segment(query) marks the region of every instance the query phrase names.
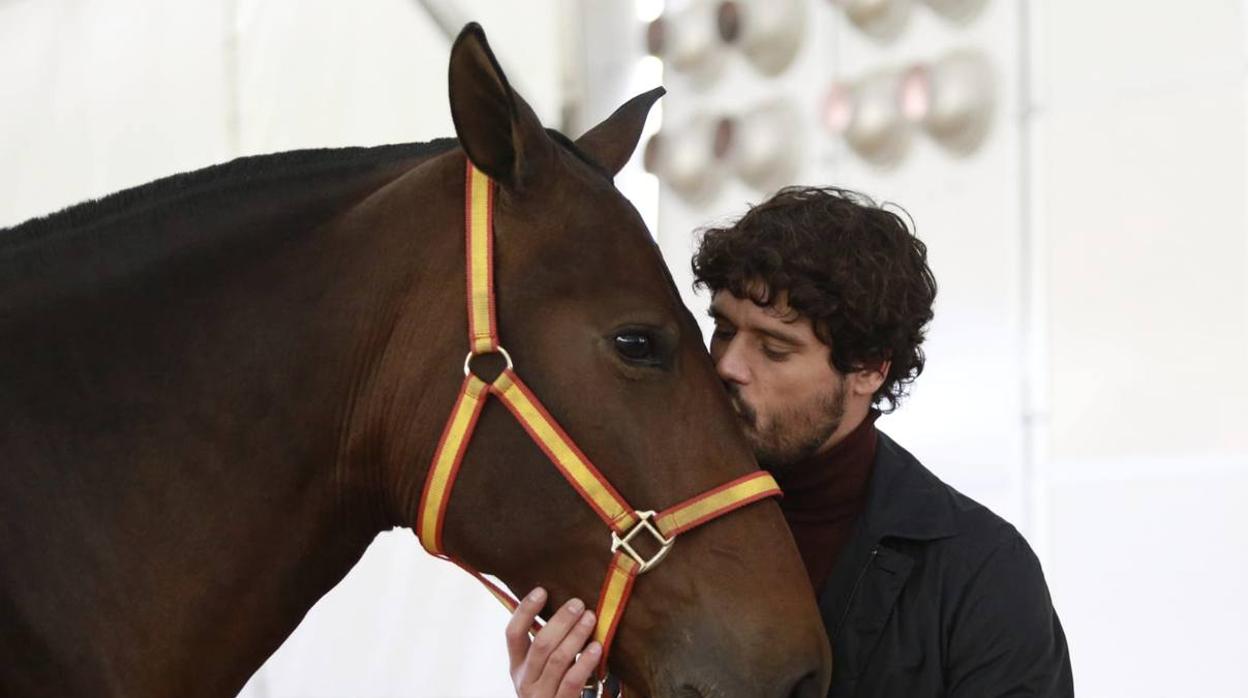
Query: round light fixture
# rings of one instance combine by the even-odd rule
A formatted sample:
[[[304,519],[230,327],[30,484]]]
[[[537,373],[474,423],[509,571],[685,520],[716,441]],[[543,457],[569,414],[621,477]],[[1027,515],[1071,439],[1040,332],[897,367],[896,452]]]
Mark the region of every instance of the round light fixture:
[[[663,14],[646,25],[645,40],[647,51],[675,69],[697,79],[708,80],[718,75],[724,59],[724,47],[719,37],[715,16],[717,7],[709,0],[695,0],[683,8],[680,12]]]
[[[789,66],[801,47],[805,25],[805,6],[803,0],[725,0],[719,4],[716,14],[716,24],[720,38],[724,43],[740,47],[748,59],[764,74],[777,75]]]
[[[798,171],[802,154],[800,149],[802,128],[798,115],[792,104],[786,100],[777,100],[764,103],[739,115],[721,118],[717,130],[717,154],[727,162],[734,173],[749,185],[761,191],[770,191],[793,181]]]
[[[978,15],[986,4],[987,0],[923,0],[926,4],[939,14],[949,20],[956,23],[968,23]]]
[[[855,104],[853,115],[843,133],[843,137],[853,150],[865,159],[879,165],[892,165],[899,161],[907,149],[910,139],[910,126],[902,117],[897,98],[900,75],[895,71],[888,70],[875,73],[860,81],[855,90]]]
[[[820,120],[825,129],[832,135],[838,137],[843,136],[851,124],[854,116],[855,102],[855,88],[853,84],[842,82],[834,82],[827,90],[821,102]]]
[[[703,115],[697,115],[678,129],[670,130],[666,128],[655,134],[647,141],[643,154],[643,166],[682,198],[693,203],[704,203],[717,192],[724,178],[724,169],[721,165],[721,160],[731,146],[732,135],[723,133],[721,119]]]
[[[972,152],[981,144],[989,130],[995,102],[995,87],[991,68],[984,55],[973,51],[958,51],[949,54],[929,66],[919,65],[911,67],[903,73],[897,95],[899,109],[908,121],[920,127],[949,150],[963,154]]]
[[[834,4],[840,7],[851,22],[865,33],[877,39],[891,40],[901,33],[911,13],[914,0],[832,0]]]

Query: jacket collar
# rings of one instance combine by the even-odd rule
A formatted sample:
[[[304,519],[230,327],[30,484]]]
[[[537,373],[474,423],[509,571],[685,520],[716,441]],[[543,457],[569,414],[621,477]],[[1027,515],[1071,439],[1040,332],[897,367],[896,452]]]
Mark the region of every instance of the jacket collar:
[[[957,533],[954,503],[949,488],[938,479],[913,456],[884,433],[879,431],[874,467],[860,526],[872,541],[892,537],[925,541],[948,537]]]

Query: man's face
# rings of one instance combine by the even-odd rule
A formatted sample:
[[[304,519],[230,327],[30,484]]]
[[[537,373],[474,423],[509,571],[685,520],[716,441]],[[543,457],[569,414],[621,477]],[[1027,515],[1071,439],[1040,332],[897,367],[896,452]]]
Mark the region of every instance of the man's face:
[[[729,392],[746,434],[761,465],[769,470],[780,470],[813,454],[825,445],[841,424],[846,408],[846,380],[830,365],[830,348],[817,338],[809,319],[792,312],[781,293],[772,307],[762,307],[750,300],[737,298],[725,290],[714,294],[710,312],[716,324],[709,349],[718,372]]]

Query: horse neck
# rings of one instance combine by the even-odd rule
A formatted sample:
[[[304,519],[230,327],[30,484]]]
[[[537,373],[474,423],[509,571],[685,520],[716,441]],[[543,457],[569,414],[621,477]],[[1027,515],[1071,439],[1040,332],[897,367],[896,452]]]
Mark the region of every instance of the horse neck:
[[[366,199],[400,171],[393,168],[354,175],[349,181],[289,183],[206,218],[204,203],[189,202],[149,235],[147,254],[180,227],[195,227],[162,258],[106,270],[104,283],[83,287],[81,270],[63,269],[11,285],[2,306],[0,361],[0,444],[7,456],[0,474],[0,507],[10,528],[0,530],[0,625],[17,630],[0,635],[0,655],[23,658],[0,670],[0,693],[21,693],[26,680],[32,692],[206,695],[232,694],[287,636],[315,601],[342,578],[388,521],[374,488],[380,478],[358,466],[369,459],[345,457],[353,447],[358,392],[367,386],[394,293],[404,286],[395,269],[394,235],[380,235],[385,211]],[[42,308],[13,300],[35,286]]]

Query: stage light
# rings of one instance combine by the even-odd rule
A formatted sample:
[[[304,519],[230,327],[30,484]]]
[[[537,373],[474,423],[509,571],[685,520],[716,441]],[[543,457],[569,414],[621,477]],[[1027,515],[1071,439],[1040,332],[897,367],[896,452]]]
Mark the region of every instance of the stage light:
[[[862,31],[876,38],[886,40],[896,37],[904,27],[911,13],[913,0],[832,0],[833,3],[842,9],[849,20]]]
[[[662,15],[664,10],[665,4],[664,0],[635,0],[634,5],[636,15],[639,20],[645,23],[649,23]]]
[[[928,6],[948,20],[959,23],[967,23],[977,15],[986,4],[986,0],[924,0]]]
[[[918,64],[909,68],[903,73],[900,81],[898,98],[901,112],[906,119],[912,123],[921,123],[931,111],[931,79],[930,70],[926,65]]]
[[[880,165],[891,165],[900,160],[910,141],[910,128],[900,113],[898,95],[900,76],[896,71],[884,70],[873,74],[859,81],[853,93],[854,104],[849,122],[843,131],[843,136],[852,149],[865,159]]]
[[[853,84],[842,82],[836,82],[831,85],[825,94],[821,104],[820,120],[824,127],[831,135],[839,137],[844,135],[853,120],[855,105],[855,88]]]
[[[970,51],[959,51],[947,55],[931,65],[916,65],[905,71],[899,85],[897,99],[900,109],[906,120],[920,127],[938,142],[952,151],[964,154],[971,152],[982,142],[989,129],[994,108],[995,94],[992,72],[987,60],[981,54]]]
[[[805,27],[805,6],[803,0],[725,0],[719,4],[716,14],[716,22],[719,34],[724,43],[738,46],[750,61],[764,74],[775,75],[787,68],[800,49]]]
[[[725,168],[722,160],[727,148],[726,136],[721,131],[720,119],[699,115],[677,129],[665,128],[648,139],[643,154],[643,166],[681,197],[692,203],[704,203],[716,193],[723,182]]]
[[[735,174],[748,184],[761,191],[770,191],[794,180],[801,160],[800,140],[801,126],[797,113],[788,101],[777,100],[762,104],[739,115],[722,117],[717,124],[715,143],[717,155],[726,162]]]
[[[694,0],[678,12],[668,12],[650,22],[646,29],[646,45],[649,53],[659,58],[676,70],[700,79],[709,79],[718,73],[724,57],[724,47],[719,37],[715,21],[716,6],[709,0]]]

